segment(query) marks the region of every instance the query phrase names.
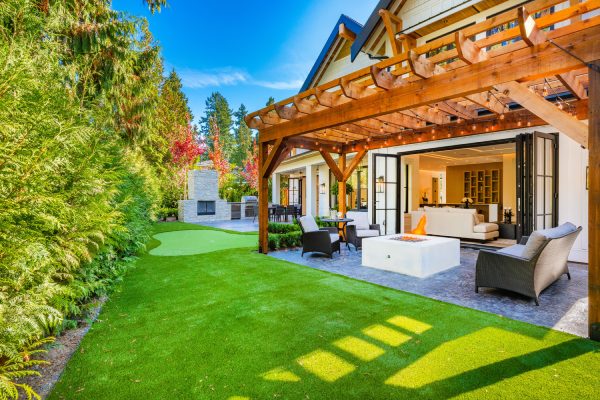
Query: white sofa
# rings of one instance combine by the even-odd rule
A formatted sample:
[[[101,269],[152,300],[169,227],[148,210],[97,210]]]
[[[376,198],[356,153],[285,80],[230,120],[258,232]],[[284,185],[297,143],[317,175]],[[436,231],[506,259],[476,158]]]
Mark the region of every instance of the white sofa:
[[[442,208],[424,207],[424,210],[415,211],[411,211],[411,225],[414,230],[424,213],[426,216],[426,230],[427,234],[485,241],[496,239],[499,235],[499,228],[497,224],[480,221],[480,217],[477,213],[476,209],[452,208],[448,207]]]

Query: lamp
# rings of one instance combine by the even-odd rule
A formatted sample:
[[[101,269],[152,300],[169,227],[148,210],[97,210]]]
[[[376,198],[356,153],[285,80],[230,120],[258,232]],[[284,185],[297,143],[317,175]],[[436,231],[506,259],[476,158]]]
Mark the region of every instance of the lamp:
[[[322,195],[326,194],[326,185],[325,183],[321,183],[320,186],[320,194]]]
[[[376,192],[379,193],[383,193],[384,191],[384,178],[383,176],[379,176],[377,179],[376,184]]]

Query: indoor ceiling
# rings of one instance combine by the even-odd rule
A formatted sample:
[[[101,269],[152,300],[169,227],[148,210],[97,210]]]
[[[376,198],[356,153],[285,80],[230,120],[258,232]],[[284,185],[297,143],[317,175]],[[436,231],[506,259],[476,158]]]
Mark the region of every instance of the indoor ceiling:
[[[422,170],[429,170],[438,171],[445,170],[446,166],[479,164],[486,163],[502,162],[504,154],[515,154],[515,143],[505,143],[496,145],[453,149],[421,154],[419,157],[419,168]]]

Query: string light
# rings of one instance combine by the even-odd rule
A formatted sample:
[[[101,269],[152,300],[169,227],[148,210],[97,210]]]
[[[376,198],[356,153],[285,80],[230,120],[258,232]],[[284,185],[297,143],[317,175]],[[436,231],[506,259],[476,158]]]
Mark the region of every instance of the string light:
[[[472,130],[476,130],[476,124],[473,124],[472,126]]]
[[[439,112],[439,109],[437,103],[436,103],[433,108],[434,112],[437,112],[435,113]]]
[[[532,126],[531,125],[531,121],[528,121],[527,124],[528,127]]]
[[[504,120],[505,119],[505,115],[503,112],[502,114],[500,114],[499,118],[501,119],[499,120]]]
[[[463,122],[463,119],[460,117],[458,117],[456,121],[457,121],[458,125],[459,124]]]
[[[518,125],[520,127],[522,124],[521,120],[520,119],[517,123],[517,127]]]

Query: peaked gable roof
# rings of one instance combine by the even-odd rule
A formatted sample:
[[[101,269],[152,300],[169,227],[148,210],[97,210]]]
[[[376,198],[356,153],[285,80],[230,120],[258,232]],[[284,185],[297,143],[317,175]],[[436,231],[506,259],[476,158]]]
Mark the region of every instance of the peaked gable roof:
[[[348,29],[358,36],[363,27],[362,25],[346,15],[342,14],[335,25],[323,48],[308,75],[300,90],[301,93],[309,88],[319,69],[337,38],[339,34],[339,25],[343,23]]]
[[[351,47],[351,61],[353,62],[370,37],[379,22],[380,22],[381,18],[379,14],[379,10],[383,9],[387,9],[390,7],[394,0],[379,0],[378,4],[377,4],[364,26],[358,34],[356,38]]]

